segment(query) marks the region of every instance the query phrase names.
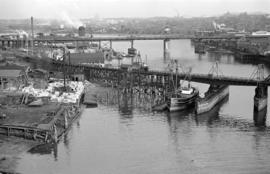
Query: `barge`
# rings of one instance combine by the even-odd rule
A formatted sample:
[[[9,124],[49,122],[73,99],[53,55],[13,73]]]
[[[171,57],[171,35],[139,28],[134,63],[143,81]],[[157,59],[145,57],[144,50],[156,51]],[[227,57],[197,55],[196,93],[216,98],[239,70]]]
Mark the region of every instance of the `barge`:
[[[5,94],[1,94],[0,116],[5,116],[0,118],[0,134],[10,136],[14,136],[37,141],[41,143],[45,143],[58,142],[58,139],[69,129],[71,125],[80,115],[84,107],[81,103],[84,92],[84,87],[82,82],[69,82],[67,88],[70,91],[62,91],[63,83],[61,82],[53,82],[45,89],[36,89],[31,86],[28,86],[22,89],[22,92],[15,95]],[[37,105],[32,105],[34,101],[39,101]]]
[[[225,98],[229,95],[229,87],[226,85],[212,85],[208,88],[210,89],[205,93],[205,97],[203,98],[198,98],[197,102],[196,100],[195,111],[198,115],[199,114],[205,113],[211,110],[212,109]]]

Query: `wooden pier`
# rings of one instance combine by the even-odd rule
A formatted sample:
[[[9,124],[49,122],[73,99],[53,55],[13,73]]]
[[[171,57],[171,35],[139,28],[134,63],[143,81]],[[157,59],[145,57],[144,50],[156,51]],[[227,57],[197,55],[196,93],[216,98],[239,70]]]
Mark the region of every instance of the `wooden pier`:
[[[16,110],[7,108],[2,111],[7,113],[7,117],[1,120],[0,127],[0,134],[8,136],[14,136],[30,140],[34,140],[43,143],[58,142],[59,138],[61,138],[64,133],[69,129],[71,125],[77,117],[81,114],[81,108],[75,105],[65,105],[58,107],[54,107],[54,110],[50,110],[48,106],[43,106],[47,108],[33,108],[25,107],[21,109],[19,105]],[[24,117],[20,117],[20,113],[25,115],[22,116]],[[32,114],[35,112],[37,114]],[[29,112],[26,111],[29,110]]]
[[[258,111],[261,110],[267,106],[267,103],[263,102],[267,97],[267,93],[265,92],[270,84],[270,77],[264,78],[263,73],[264,69],[262,65],[259,65],[257,70],[253,72],[251,78],[241,77],[227,76],[216,74],[211,74],[179,73],[162,71],[158,71],[130,70],[130,71],[123,69],[109,68],[93,66],[83,65],[70,65],[60,62],[55,62],[53,63],[58,71],[60,71],[64,68],[71,73],[75,72],[79,72],[83,73],[88,80],[95,79],[100,79],[120,88],[129,89],[138,86],[144,89],[155,91],[159,90],[163,93],[167,93],[171,91],[173,86],[172,82],[176,82],[176,79],[187,80],[202,83],[217,85],[221,85],[252,86],[256,86],[254,103],[256,108],[258,108]]]

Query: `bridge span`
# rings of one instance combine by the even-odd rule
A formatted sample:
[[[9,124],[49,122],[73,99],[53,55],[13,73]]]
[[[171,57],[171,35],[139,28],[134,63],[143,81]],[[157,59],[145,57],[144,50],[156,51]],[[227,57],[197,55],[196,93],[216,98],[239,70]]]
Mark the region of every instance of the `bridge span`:
[[[109,42],[110,47],[112,50],[112,42],[119,41],[126,41],[130,42],[131,46],[129,47],[133,48],[135,40],[159,40],[163,41],[163,52],[164,58],[169,57],[169,46],[168,42],[171,40],[189,39],[200,40],[226,40],[235,41],[240,38],[240,36],[228,35],[206,36],[185,35],[179,34],[168,34],[164,35],[128,35],[106,36],[83,37],[71,37],[67,36],[63,37],[57,36],[45,36],[33,38],[27,38],[11,37],[13,38],[7,37],[0,37],[0,47],[19,48],[33,48],[42,45],[50,45],[60,43],[73,43],[78,50],[79,43],[95,42],[99,42],[99,48],[101,48],[101,42]],[[270,36],[253,36],[249,35],[251,36],[246,36],[246,38],[264,38]]]
[[[187,80],[200,83],[211,84],[223,85],[244,86],[258,86],[259,84],[265,86],[270,86],[270,76],[264,79],[260,79],[257,77],[250,78],[246,77],[239,77],[219,75],[209,74],[184,73],[179,73],[163,71],[156,71],[152,70],[148,71],[136,70],[129,71],[121,69],[94,66],[86,65],[71,65],[55,62],[53,63],[59,67],[66,67],[74,72],[80,71],[80,70],[84,72],[88,78],[93,77],[108,80],[122,80],[121,77],[128,75],[132,75],[134,79],[146,79],[150,80],[149,83],[153,83],[161,85],[165,85],[170,83],[168,81],[178,78],[178,79]]]
[[[241,36],[229,35],[205,36],[185,35],[181,34],[166,34],[162,35],[123,35],[107,36],[103,36],[83,37],[71,37],[67,36],[63,37],[57,36],[49,36],[37,37],[33,39],[29,38],[27,39],[16,38],[0,37],[0,42],[4,41],[7,42],[13,42],[23,40],[38,42],[50,42],[54,43],[61,42],[67,42],[86,41],[90,42],[107,41],[116,41],[147,40],[170,40],[191,39],[212,39],[216,40],[227,39],[237,39],[241,38]],[[270,37],[268,36],[254,36],[250,35],[245,37],[250,38],[261,38]]]
[[[204,83],[212,85],[226,85],[249,86],[255,86],[254,105],[254,110],[259,111],[264,110],[267,106],[268,90],[268,86],[270,86],[270,76],[266,78],[256,77],[252,78],[238,77],[226,76],[222,75],[204,74],[177,73],[161,71],[150,71],[132,70],[130,71],[122,69],[109,68],[99,67],[84,65],[69,65],[65,63],[53,62],[58,71],[63,71],[70,74],[83,73],[86,79],[89,80],[96,79],[100,80],[104,80],[108,82],[114,86],[121,88],[129,89],[137,86],[142,87],[146,89],[160,89],[166,92],[172,91],[173,87],[175,83],[180,84],[180,79],[185,80],[189,80],[195,82]]]

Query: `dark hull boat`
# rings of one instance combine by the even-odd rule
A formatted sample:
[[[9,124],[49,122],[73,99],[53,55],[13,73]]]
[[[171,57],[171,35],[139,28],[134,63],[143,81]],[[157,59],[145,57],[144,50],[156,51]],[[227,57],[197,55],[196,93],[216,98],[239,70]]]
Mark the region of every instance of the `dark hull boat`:
[[[199,92],[196,88],[192,87],[188,88],[182,88],[179,90],[174,94],[170,97],[168,98],[167,105],[168,109],[170,112],[175,111],[179,111],[187,109],[195,106],[195,102],[199,94]]]
[[[173,64],[168,67],[174,66],[176,67],[176,71],[175,72],[176,76],[174,78],[172,73],[172,80],[174,88],[173,92],[167,96],[167,107],[170,112],[175,111],[179,111],[187,109],[191,107],[195,108],[195,102],[199,95],[199,92],[197,88],[191,86],[190,82],[188,80],[188,85],[186,86],[182,86],[181,83],[178,83],[178,61],[176,60],[174,60],[170,63]],[[192,69],[190,67],[188,74],[189,76],[190,74]],[[189,77],[185,77],[185,79],[190,79]],[[180,87],[178,87],[178,84],[180,84]],[[186,80],[182,81],[185,82]]]

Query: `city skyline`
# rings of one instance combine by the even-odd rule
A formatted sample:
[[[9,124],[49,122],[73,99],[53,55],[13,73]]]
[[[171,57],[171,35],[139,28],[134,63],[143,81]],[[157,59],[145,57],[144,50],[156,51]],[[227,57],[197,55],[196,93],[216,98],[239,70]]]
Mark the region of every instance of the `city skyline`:
[[[99,18],[116,18],[127,17],[132,18],[136,17],[140,18],[155,17],[159,16],[170,17],[182,16],[185,17],[198,17],[217,16],[228,12],[233,13],[239,13],[243,12],[252,13],[268,13],[270,10],[270,1],[266,0],[188,0],[190,1],[182,0],[116,0],[93,0],[89,1],[85,0],[56,0],[52,1],[42,0],[0,0],[1,5],[0,8],[0,19],[16,19],[29,18],[29,16],[33,16],[37,18],[49,18],[62,19],[66,20],[70,18],[75,19],[90,18],[94,17]]]

